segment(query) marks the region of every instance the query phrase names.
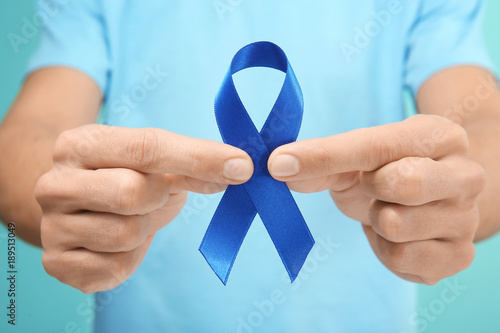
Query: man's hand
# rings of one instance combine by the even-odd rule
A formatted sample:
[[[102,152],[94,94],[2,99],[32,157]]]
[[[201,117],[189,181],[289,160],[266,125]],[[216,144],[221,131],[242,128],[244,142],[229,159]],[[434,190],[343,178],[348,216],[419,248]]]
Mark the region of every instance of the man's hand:
[[[471,264],[475,254],[473,239],[479,223],[477,199],[485,184],[485,175],[482,167],[468,157],[468,140],[466,131],[455,123],[442,117],[433,115],[417,115],[402,122],[353,131],[325,138],[303,140],[277,148],[270,156],[268,166],[273,177],[286,182],[292,190],[308,193],[328,190],[339,209],[346,215],[362,223],[364,231],[376,255],[386,267],[399,276],[410,281],[428,284],[433,284],[466,268]]]
[[[41,226],[42,245],[44,250],[42,258],[46,271],[63,282],[88,293],[110,289],[120,284],[136,270],[144,257],[156,232],[171,221],[181,210],[186,200],[187,191],[210,193],[221,191],[229,184],[239,184],[249,179],[253,172],[253,165],[249,156],[242,150],[217,142],[190,138],[157,129],[134,129],[92,125],[87,125],[61,133],[55,144],[53,165],[51,170],[40,178],[35,189],[35,195],[43,211]]]

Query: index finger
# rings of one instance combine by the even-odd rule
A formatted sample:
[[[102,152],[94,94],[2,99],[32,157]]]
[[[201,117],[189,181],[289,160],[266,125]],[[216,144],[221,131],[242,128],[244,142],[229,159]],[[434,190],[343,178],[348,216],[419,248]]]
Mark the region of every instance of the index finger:
[[[324,138],[308,139],[285,145],[278,148],[271,154],[268,165],[271,175],[278,179],[288,181],[311,179],[336,174],[354,171],[374,171],[387,164],[401,159],[405,157],[429,157],[436,160],[450,154],[457,153],[466,154],[468,147],[468,142],[465,130],[455,123],[440,116],[428,115],[417,115],[400,122],[369,128],[360,129]]]
[[[209,140],[192,138],[156,128],[143,128],[139,129],[97,125],[88,125],[65,132],[57,139],[54,151],[54,160],[87,169],[118,168],[126,168],[145,173],[166,173],[179,174],[206,181],[227,184],[236,184],[241,183],[249,179],[253,172],[253,164],[251,159],[244,151],[232,146],[218,142]]]

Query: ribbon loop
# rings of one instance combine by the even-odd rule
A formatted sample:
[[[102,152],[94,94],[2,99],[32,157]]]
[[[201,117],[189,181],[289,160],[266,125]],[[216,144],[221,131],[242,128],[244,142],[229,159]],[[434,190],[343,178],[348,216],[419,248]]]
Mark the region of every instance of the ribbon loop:
[[[208,228],[199,249],[211,267],[223,283],[226,284],[234,261],[250,226],[257,212],[261,218],[293,283],[313,246],[314,241],[298,207],[285,183],[276,180],[268,173],[267,164],[270,153],[281,145],[295,141],[299,133],[303,111],[303,98],[299,84],[284,52],[275,44],[268,42],[258,42],[243,47],[234,57],[215,100],[215,113],[218,126],[224,142],[246,151],[250,156],[254,164],[254,173],[249,181],[241,185],[230,185],[224,194]],[[261,131],[257,130],[241,101],[231,76],[239,71],[250,67],[267,67],[279,70],[286,74],[283,86],[271,111]]]

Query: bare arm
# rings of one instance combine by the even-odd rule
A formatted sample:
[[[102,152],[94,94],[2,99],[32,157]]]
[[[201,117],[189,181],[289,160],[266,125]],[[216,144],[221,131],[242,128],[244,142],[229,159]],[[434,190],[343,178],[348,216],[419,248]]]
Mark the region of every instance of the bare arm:
[[[436,114],[449,118],[464,127],[468,135],[470,147],[469,151],[471,158],[478,162],[485,169],[487,182],[484,189],[478,199],[478,203],[480,215],[480,223],[475,238],[477,242],[493,235],[500,230],[500,206],[498,202],[500,194],[500,90],[494,76],[484,69],[477,67],[464,67],[451,68],[438,73],[426,82],[420,90],[417,99],[418,112],[425,114]]]
[[[55,140],[61,132],[68,129],[95,122],[101,104],[102,96],[97,85],[86,75],[76,70],[64,67],[51,67],[36,71],[27,78],[20,92],[0,126],[0,150],[2,154],[0,170],[0,219],[5,223],[12,221],[16,223],[18,233],[21,238],[35,245],[40,246],[40,228],[41,210],[33,194],[35,184],[41,175],[50,169],[52,164],[52,152]]]

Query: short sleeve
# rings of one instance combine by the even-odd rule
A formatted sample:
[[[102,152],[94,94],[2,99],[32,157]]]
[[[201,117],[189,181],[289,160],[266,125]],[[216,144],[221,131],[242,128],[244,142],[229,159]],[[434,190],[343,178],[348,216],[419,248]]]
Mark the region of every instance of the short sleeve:
[[[96,0],[38,0],[38,17],[43,18],[43,24],[41,30],[40,42],[38,47],[28,64],[27,74],[41,68],[51,66],[68,66],[81,71],[91,77],[98,85],[104,94],[109,74],[109,49],[105,29],[105,24],[100,2]]]
[[[482,28],[485,5],[485,1],[481,0],[422,0],[417,17],[409,33],[406,60],[405,85],[416,95],[421,85],[432,75],[440,70],[457,65],[476,65],[494,72],[494,68],[488,54],[484,41]]]

